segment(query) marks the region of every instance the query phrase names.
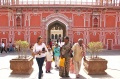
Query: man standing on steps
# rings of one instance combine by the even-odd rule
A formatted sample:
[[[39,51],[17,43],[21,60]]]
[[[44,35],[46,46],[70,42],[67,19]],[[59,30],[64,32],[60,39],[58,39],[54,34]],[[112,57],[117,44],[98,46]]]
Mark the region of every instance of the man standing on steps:
[[[1,54],[4,50],[7,54],[7,50],[5,48],[5,44],[2,40],[1,47]]]

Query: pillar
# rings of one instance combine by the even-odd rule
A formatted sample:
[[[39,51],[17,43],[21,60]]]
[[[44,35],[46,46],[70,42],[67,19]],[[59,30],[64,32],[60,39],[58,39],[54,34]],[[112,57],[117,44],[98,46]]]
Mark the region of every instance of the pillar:
[[[103,5],[103,0],[100,0],[100,5]]]
[[[11,0],[11,5],[14,5],[15,4],[15,0]]]

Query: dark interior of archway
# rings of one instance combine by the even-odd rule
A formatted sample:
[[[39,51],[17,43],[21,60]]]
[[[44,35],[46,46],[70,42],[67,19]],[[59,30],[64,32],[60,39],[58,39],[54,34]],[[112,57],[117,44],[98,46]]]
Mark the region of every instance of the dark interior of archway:
[[[61,23],[63,22],[56,21],[52,23],[48,26],[48,38],[47,36],[48,39],[48,43],[50,38],[51,39],[50,35],[51,33],[50,32],[51,30],[56,24],[60,26],[59,27],[63,30],[63,37],[67,36],[66,35],[66,28],[65,24]],[[63,38],[62,39],[63,41]]]

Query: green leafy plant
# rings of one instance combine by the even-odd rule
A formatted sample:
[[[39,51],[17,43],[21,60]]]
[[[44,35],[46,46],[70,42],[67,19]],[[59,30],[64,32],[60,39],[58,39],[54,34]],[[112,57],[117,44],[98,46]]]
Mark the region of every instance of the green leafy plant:
[[[87,51],[91,54],[91,58],[94,58],[92,59],[97,58],[98,58],[98,53],[102,51],[103,50],[103,46],[102,42],[91,42],[87,44],[89,45],[88,46]],[[96,56],[95,57],[95,55],[96,55]]]

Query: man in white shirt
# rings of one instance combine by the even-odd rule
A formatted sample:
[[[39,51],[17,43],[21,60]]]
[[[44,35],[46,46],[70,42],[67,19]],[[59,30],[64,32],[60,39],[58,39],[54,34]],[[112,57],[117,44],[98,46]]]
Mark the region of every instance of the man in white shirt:
[[[74,61],[75,70],[76,74],[76,78],[79,78],[80,76],[79,71],[80,73],[81,63],[83,56],[84,58],[85,52],[85,47],[83,43],[83,39],[78,39],[78,42],[73,45],[72,49],[74,53],[73,59]]]
[[[1,54],[4,50],[7,54],[7,51],[5,49],[5,44],[2,40],[1,47]]]

